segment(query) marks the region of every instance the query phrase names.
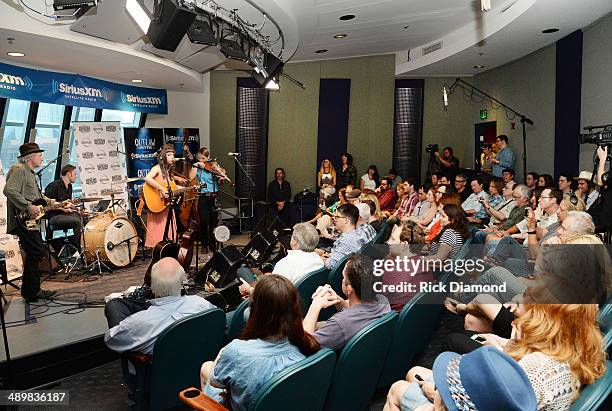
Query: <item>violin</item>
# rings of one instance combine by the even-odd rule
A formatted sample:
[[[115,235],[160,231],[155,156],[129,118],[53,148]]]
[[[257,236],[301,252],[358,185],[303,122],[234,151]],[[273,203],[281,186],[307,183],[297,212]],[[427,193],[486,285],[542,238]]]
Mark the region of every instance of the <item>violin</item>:
[[[216,159],[212,159],[204,162],[200,162],[193,165],[198,168],[203,169],[212,174],[218,177],[221,181],[226,179],[233,187],[234,183],[231,180],[226,174],[226,170],[220,166]],[[203,166],[199,165],[203,163]]]

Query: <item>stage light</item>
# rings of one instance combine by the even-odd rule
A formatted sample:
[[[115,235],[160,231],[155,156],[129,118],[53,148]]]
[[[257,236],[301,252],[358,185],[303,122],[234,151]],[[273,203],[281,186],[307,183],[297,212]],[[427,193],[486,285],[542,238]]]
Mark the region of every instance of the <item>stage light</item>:
[[[242,61],[248,61],[248,58],[246,54],[240,44],[236,41],[228,39],[221,39],[219,42],[218,47],[222,54],[227,58]]]
[[[151,21],[151,19],[148,14],[143,7],[141,3],[137,0],[127,0],[125,6],[126,10],[130,16],[136,23],[143,33],[146,34],[148,31]]]
[[[315,53],[320,54],[325,53],[329,50],[325,49],[318,49],[320,50],[316,50]]]
[[[191,42],[195,44],[200,44],[209,45],[213,46],[218,44],[218,40],[216,35],[214,31],[212,22],[208,16],[202,15],[198,15],[192,24],[187,32],[187,34]]]
[[[266,83],[265,87],[267,90],[274,91],[279,91],[280,89],[280,87],[278,79],[272,78]]]
[[[448,91],[446,86],[444,86],[443,89],[443,99],[444,109],[446,110],[448,106]]]
[[[344,33],[340,33],[333,36],[336,39],[342,39],[347,37],[349,35]]]
[[[491,7],[491,0],[481,0],[481,9],[483,12],[487,12],[490,11]]]
[[[134,83],[141,83],[144,81],[141,79],[132,79],[131,82]]]
[[[147,36],[154,47],[171,52],[175,51],[179,44],[194,21],[197,15],[196,11],[190,8],[183,6],[183,3],[176,0],[162,0],[159,10],[162,12],[152,20],[147,32]]]
[[[7,52],[7,55],[13,57],[25,57],[25,54],[21,52]]]
[[[259,61],[255,60],[255,72],[252,76],[267,89],[275,91],[279,91],[279,86],[278,82],[279,76],[282,71],[284,64],[279,58],[272,54],[266,52],[263,57],[263,62],[259,64]]]

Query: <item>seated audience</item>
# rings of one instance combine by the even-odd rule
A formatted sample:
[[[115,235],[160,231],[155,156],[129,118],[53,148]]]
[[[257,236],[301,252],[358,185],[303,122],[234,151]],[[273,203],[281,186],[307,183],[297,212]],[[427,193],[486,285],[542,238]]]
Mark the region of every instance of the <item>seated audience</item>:
[[[505,185],[506,184],[515,184],[514,178],[515,176],[514,170],[510,168],[507,168],[503,170],[502,175],[502,179]]]
[[[461,173],[456,175],[454,182],[454,192],[461,196],[461,201],[463,202],[467,200],[471,193],[471,189],[467,188],[467,176]]]
[[[105,335],[105,342],[108,347],[116,352],[135,351],[145,354],[153,354],[154,343],[161,332],[178,320],[189,315],[201,312],[214,307],[211,303],[199,296],[181,296],[182,282],[185,277],[185,271],[175,258],[166,257],[154,264],[151,271],[151,290],[155,298],[148,301],[139,301],[128,299],[118,298],[110,300],[106,305],[105,312],[109,327]]]
[[[452,180],[458,172],[459,168],[459,162],[458,158],[454,156],[454,150],[449,146],[443,148],[442,153],[438,151],[434,152],[435,159],[439,164],[439,168],[441,173],[447,176]]]
[[[302,317],[298,291],[288,279],[274,274],[266,276],[258,282],[252,295],[251,310],[249,318],[241,337],[232,341],[220,351],[214,362],[207,361],[202,365],[200,374],[202,390],[209,396],[234,411],[249,409],[255,396],[267,381],[286,368],[317,352],[319,348],[318,342],[308,333],[304,331],[301,321]]]
[[[397,194],[395,189],[390,188],[389,179],[385,177],[380,180],[380,187],[376,188],[375,193],[378,199],[382,212],[392,213],[395,209],[395,205],[397,201]]]
[[[375,294],[373,290],[374,277],[373,273],[374,265],[372,258],[366,255],[353,254],[348,260],[343,271],[342,292],[346,295],[347,299],[342,298],[327,284],[318,288],[313,295],[311,305],[303,321],[304,329],[316,337],[321,346],[340,351],[350,339],[369,323],[390,311],[389,303],[384,296]],[[321,326],[317,328],[317,321],[320,311],[334,305],[339,311]]]
[[[363,238],[365,243],[369,242],[376,236],[376,232],[375,228],[370,225],[369,221],[371,216],[370,211],[370,206],[362,202],[356,205],[359,211],[359,217],[356,230]]]
[[[372,192],[380,185],[380,178],[377,169],[376,165],[370,165],[368,168],[367,173],[361,176],[360,181],[360,187],[359,187],[361,191],[366,191],[368,190]]]
[[[419,195],[415,189],[412,178],[408,177],[398,188],[398,195],[401,186],[402,187],[403,195],[399,206],[397,210],[389,215],[388,224],[398,224],[403,217],[413,215],[419,203]]]
[[[395,189],[396,189],[398,185],[402,183],[402,177],[397,174],[397,170],[394,168],[392,168],[388,171],[387,178],[389,178],[390,184],[390,188]]]
[[[321,210],[310,220],[308,222],[316,225],[317,229],[321,232],[327,228],[332,226],[331,215],[333,215],[338,207],[343,204],[347,204],[346,196],[346,188],[342,188],[338,192],[339,201],[336,202],[323,210]]]
[[[328,257],[321,249],[314,250],[319,254],[323,260],[326,268],[333,269],[346,256],[359,251],[362,246],[366,243],[365,239],[356,229],[357,224],[359,217],[359,211],[355,205],[347,204],[339,207],[336,214],[333,218],[335,229],[341,233],[339,238],[335,241]]]
[[[341,157],[341,165],[337,173],[337,180],[336,189],[338,190],[344,188],[348,186],[354,187],[357,183],[357,172],[356,168],[353,164],[353,159],[352,155],[348,153],[344,153]]]
[[[289,226],[290,216],[290,202],[292,193],[290,183],[284,178],[286,177],[284,169],[279,167],[275,171],[275,180],[269,183],[267,193],[267,198],[274,215],[276,215],[284,222],[286,226]]]
[[[465,240],[469,238],[468,223],[462,208],[453,204],[447,204],[440,210],[442,230],[438,236],[431,242],[429,249],[429,255],[427,259],[444,261],[448,258],[453,259],[457,256],[462,247]]]
[[[439,176],[438,183],[437,185],[432,185],[432,187],[437,186],[445,186],[449,188],[450,188],[451,182],[451,181],[448,176],[447,176],[443,174]]]
[[[383,224],[383,219],[376,216],[376,205],[374,201],[370,200],[365,200],[362,202],[370,207],[370,217],[368,223],[377,231],[375,232],[379,232]]]
[[[321,164],[320,168],[317,175],[317,184],[319,191],[320,204],[321,203],[329,204],[329,201],[333,196],[336,192],[336,173],[334,167],[329,159],[324,159]]]
[[[290,245],[291,249],[287,251],[287,255],[278,261],[271,272],[287,278],[294,284],[305,275],[319,269],[323,268],[324,264],[320,257],[315,251],[317,245],[319,240],[319,236],[315,228],[310,223],[297,223],[293,228],[293,232],[291,236]],[[244,295],[252,293],[256,282],[262,274],[259,270],[242,267],[237,270],[237,274],[243,283],[240,287],[240,291]]]
[[[424,227],[430,224],[434,218],[437,212],[437,203],[435,195],[437,190],[435,187],[427,189],[425,199],[424,201],[420,201],[420,203],[425,203],[420,206],[417,205],[418,212],[406,218],[405,217],[405,221],[412,221]],[[424,186],[419,189],[423,191],[428,187]],[[419,198],[422,199],[422,193]]]
[[[430,187],[426,185],[423,185],[418,188],[417,194],[418,196],[418,201],[415,206],[413,210],[410,214],[403,216],[404,217],[399,219],[401,220],[404,218],[410,217],[414,217],[419,218],[425,215],[431,204],[427,199],[428,192]]]
[[[572,186],[574,182],[574,180],[573,182],[574,177],[571,173],[565,172],[563,172],[559,174],[558,185],[559,190],[564,194],[562,195],[568,195],[573,193],[574,191]]]
[[[347,202],[347,204],[355,205],[361,202],[361,199],[362,191],[358,189],[353,189],[349,191],[347,188],[346,198]]]
[[[374,193],[362,193],[360,196],[360,201],[364,203],[367,199],[375,203],[376,209],[375,215],[377,219],[383,218],[383,214],[377,197]]]
[[[585,171],[581,171],[578,177],[574,178],[578,183],[578,192],[575,194],[579,195],[586,204],[586,210],[588,210],[595,202],[598,198],[600,194],[595,183],[592,182],[593,176],[591,172]]]
[[[436,172],[430,174],[429,185],[433,186],[437,186],[439,183],[440,173]]]
[[[481,177],[476,177],[471,182],[472,194],[467,199],[463,201],[461,205],[463,209],[468,217],[468,221],[477,224],[482,224],[489,217],[483,206],[484,200],[490,198],[484,188],[484,183]]]
[[[548,187],[552,187],[554,186],[554,182],[553,177],[549,174],[541,174],[538,179],[538,182],[537,187],[541,187],[543,188]]]
[[[532,172],[527,173],[525,181],[525,185],[526,185],[532,190],[534,190],[537,186],[539,177],[538,173],[532,171]]]
[[[488,199],[483,200],[483,206],[486,213],[490,216],[489,223],[489,228],[493,228],[500,223],[507,220],[511,212],[516,206],[513,196],[513,192],[514,186],[504,185],[502,180],[496,177],[491,180],[489,187],[489,193],[490,195]]]

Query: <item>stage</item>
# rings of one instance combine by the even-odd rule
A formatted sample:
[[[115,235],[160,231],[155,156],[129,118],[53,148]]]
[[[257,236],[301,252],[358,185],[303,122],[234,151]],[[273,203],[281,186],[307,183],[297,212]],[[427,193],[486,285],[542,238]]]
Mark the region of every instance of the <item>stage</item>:
[[[107,349],[103,341],[103,337],[108,328],[104,313],[104,297],[115,292],[121,292],[132,286],[141,286],[150,258],[142,259],[138,257],[126,268],[115,268],[112,273],[105,272],[101,275],[78,273],[65,280],[65,274],[48,276],[42,275],[41,288],[58,292],[51,301],[41,300],[35,303],[27,304],[16,289],[3,286],[3,292],[7,300],[4,306],[13,381],[15,387],[22,388],[36,387],[103,364],[119,357],[117,354]],[[245,246],[248,241],[248,235],[234,235],[225,245]],[[3,375],[7,375],[5,350],[3,344],[0,353],[0,370]],[[212,254],[199,255],[200,268]],[[195,272],[195,255],[190,272]]]

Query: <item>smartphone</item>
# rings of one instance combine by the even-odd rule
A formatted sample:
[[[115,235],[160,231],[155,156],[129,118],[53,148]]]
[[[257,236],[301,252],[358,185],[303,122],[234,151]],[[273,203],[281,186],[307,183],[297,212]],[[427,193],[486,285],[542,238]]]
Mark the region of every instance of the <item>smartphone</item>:
[[[529,211],[532,209],[529,207],[528,206],[525,210],[525,218],[528,218],[529,216]]]
[[[415,378],[419,381],[424,381],[424,380],[420,375],[416,374],[415,373]]]
[[[471,339],[482,344],[484,344],[486,341],[486,339],[477,334],[473,334],[475,335],[472,335]]]

